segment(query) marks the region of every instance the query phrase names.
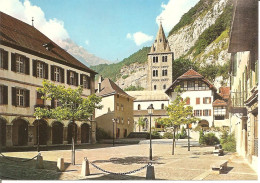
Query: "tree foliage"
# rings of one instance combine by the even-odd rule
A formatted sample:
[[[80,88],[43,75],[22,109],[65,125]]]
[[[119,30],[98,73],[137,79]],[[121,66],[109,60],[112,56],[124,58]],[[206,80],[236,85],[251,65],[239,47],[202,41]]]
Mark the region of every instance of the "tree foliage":
[[[182,100],[182,99],[180,95],[181,91],[180,86],[178,86],[175,89],[175,93],[176,91],[177,95],[174,101],[170,102],[172,103],[166,107],[166,112],[168,116],[168,118],[158,118],[157,122],[158,122],[164,126],[167,127],[174,127],[174,128],[181,125],[194,123],[195,122],[199,120],[199,118],[194,117],[193,114],[193,108],[190,106],[186,106],[186,100],[188,99]]]
[[[35,110],[34,116],[41,118],[53,118],[59,120],[59,121],[64,120],[87,120],[94,112],[95,108],[99,109],[103,107],[99,103],[101,102],[102,98],[95,95],[91,95],[85,98],[82,97],[83,88],[81,86],[76,89],[66,88],[62,85],[56,85],[44,79],[43,83],[43,87],[36,90],[40,93],[43,94],[42,99],[47,100],[56,100],[59,102],[59,106],[55,108],[43,108],[37,107]]]
[[[144,88],[140,86],[136,86],[130,85],[130,86],[124,89],[124,91],[140,91],[144,90]]]
[[[117,78],[121,77],[120,72],[121,69],[125,66],[127,66],[133,63],[139,63],[139,64],[147,62],[147,55],[150,51],[150,47],[143,47],[143,48],[134,53],[128,57],[124,59],[120,62],[112,64],[102,64],[95,66],[91,66],[89,67],[99,73],[103,73],[102,74],[103,77],[107,77],[114,81],[116,81]]]

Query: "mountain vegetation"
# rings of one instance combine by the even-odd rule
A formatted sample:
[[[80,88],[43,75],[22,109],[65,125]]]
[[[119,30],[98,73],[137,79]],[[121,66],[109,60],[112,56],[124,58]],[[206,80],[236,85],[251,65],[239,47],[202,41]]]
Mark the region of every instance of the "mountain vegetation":
[[[220,53],[226,55],[227,53],[229,34],[233,10],[233,0],[228,0],[225,6],[221,11],[218,17],[211,25],[198,35],[198,37],[194,45],[190,47],[183,55],[173,61],[173,81],[189,69],[192,68],[208,79],[209,81],[214,82],[216,78],[221,76],[223,78],[221,85],[224,84],[223,80],[227,80],[228,78],[229,63],[228,58],[218,61],[218,58],[222,58]],[[150,51],[150,47],[143,47],[143,48],[118,63],[110,64],[103,64],[89,67],[97,72],[102,74],[103,77],[108,77],[114,81],[121,80],[121,81],[132,80],[130,81],[139,80],[136,78],[131,78],[132,72],[138,72],[138,70],[129,72],[126,67],[134,63],[145,64],[147,61],[147,55]],[[181,28],[191,25],[196,19],[203,17],[213,11],[214,6],[220,1],[217,0],[201,0],[186,13],[182,17],[178,24],[177,23],[169,33],[168,38],[172,35],[178,36]],[[141,90],[147,87],[137,84],[139,83],[131,83],[131,85],[127,85],[123,82],[125,84],[120,87],[124,87],[126,91]],[[213,13],[209,16],[214,16]]]
[[[207,12],[212,5],[214,1],[215,0],[202,0],[200,1],[186,13],[182,16],[180,20],[172,29],[169,33],[168,37],[170,36],[181,28],[192,23],[195,19],[205,12]]]
[[[102,76],[106,78],[107,77],[114,81],[116,81],[117,78],[121,77],[120,72],[120,71],[124,66],[128,66],[133,63],[139,63],[139,64],[147,62],[147,54],[149,53],[150,49],[150,47],[143,47],[143,48],[131,55],[127,58],[124,59],[120,62],[108,65],[109,64],[102,64],[95,66],[91,66],[89,67],[97,72],[102,74]],[[125,75],[124,77],[126,77]]]

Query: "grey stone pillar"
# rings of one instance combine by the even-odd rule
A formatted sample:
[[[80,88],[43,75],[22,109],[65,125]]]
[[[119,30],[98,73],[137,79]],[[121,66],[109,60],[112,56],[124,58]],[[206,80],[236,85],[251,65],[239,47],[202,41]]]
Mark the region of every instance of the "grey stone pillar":
[[[7,122],[6,127],[6,146],[8,147],[13,146],[12,137],[12,124],[8,124]]]
[[[66,126],[64,126],[63,131],[63,144],[68,144],[67,136],[68,132],[68,127]]]
[[[35,135],[34,131],[34,127],[35,129],[34,125],[29,125],[28,128],[28,146],[32,146],[35,144],[35,140],[34,133]]]

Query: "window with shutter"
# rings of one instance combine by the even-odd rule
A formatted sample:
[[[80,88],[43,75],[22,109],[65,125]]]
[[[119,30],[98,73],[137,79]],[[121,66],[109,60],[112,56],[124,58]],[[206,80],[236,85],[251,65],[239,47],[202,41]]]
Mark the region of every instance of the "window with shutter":
[[[190,105],[190,98],[188,98],[190,97],[186,98],[186,105]]]
[[[4,97],[4,92],[3,85],[0,85],[0,105],[4,103],[3,101]]]
[[[48,64],[46,63],[45,62],[44,67],[45,77],[43,78],[48,79],[49,78],[48,75],[49,73],[48,68]]]
[[[12,87],[12,104],[13,106],[17,106],[16,101],[16,87]]]
[[[11,53],[11,71],[17,72],[16,71],[16,60],[15,57],[16,59],[16,54],[15,53]]]
[[[8,104],[8,86],[4,85],[2,85],[2,90],[3,92],[1,96],[3,96],[2,104],[1,102],[0,104],[8,105],[6,104]]]
[[[41,78],[45,78],[45,63],[43,62],[38,61],[37,64],[37,77]]]
[[[200,98],[196,98],[196,104],[200,104]]]
[[[33,73],[32,73],[34,77],[37,77],[37,60],[32,60],[33,64]]]
[[[70,72],[72,71],[68,70],[67,71],[67,84],[70,85],[71,84],[70,81]]]
[[[8,70],[8,52],[2,49],[0,49],[0,68],[7,70]]]

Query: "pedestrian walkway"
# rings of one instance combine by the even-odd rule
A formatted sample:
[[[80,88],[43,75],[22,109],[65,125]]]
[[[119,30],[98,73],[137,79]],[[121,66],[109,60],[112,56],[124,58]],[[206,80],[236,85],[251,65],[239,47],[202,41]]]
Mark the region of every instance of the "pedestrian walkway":
[[[127,175],[122,175],[108,174],[101,171],[90,165],[90,171],[91,175],[84,177],[80,175],[82,162],[85,156],[90,161],[102,169],[117,173],[131,171],[147,165],[149,153],[149,144],[119,145],[112,146],[112,144],[97,144],[81,149],[76,149],[76,165],[70,165],[71,151],[69,150],[61,150],[41,151],[44,161],[44,169],[39,170],[35,168],[35,160],[24,163],[14,163],[0,157],[0,176],[3,179],[32,180],[81,180],[85,179],[92,180],[145,180],[146,174],[146,169]],[[175,148],[175,155],[171,155],[172,145],[167,143],[157,143],[152,145],[153,151],[153,165],[155,169],[155,176],[156,180],[257,180],[257,173],[253,171],[243,159],[230,153],[225,154],[225,156],[214,156],[212,153],[215,147],[192,147],[189,152],[186,147],[179,145]],[[214,174],[210,171],[210,164],[223,159],[224,160],[229,160],[228,165],[228,171],[223,174],[218,175]],[[38,154],[34,150],[32,152],[9,152],[4,154],[15,159],[24,158],[28,159]],[[57,158],[64,158],[66,171],[64,172],[56,172],[56,168]]]

